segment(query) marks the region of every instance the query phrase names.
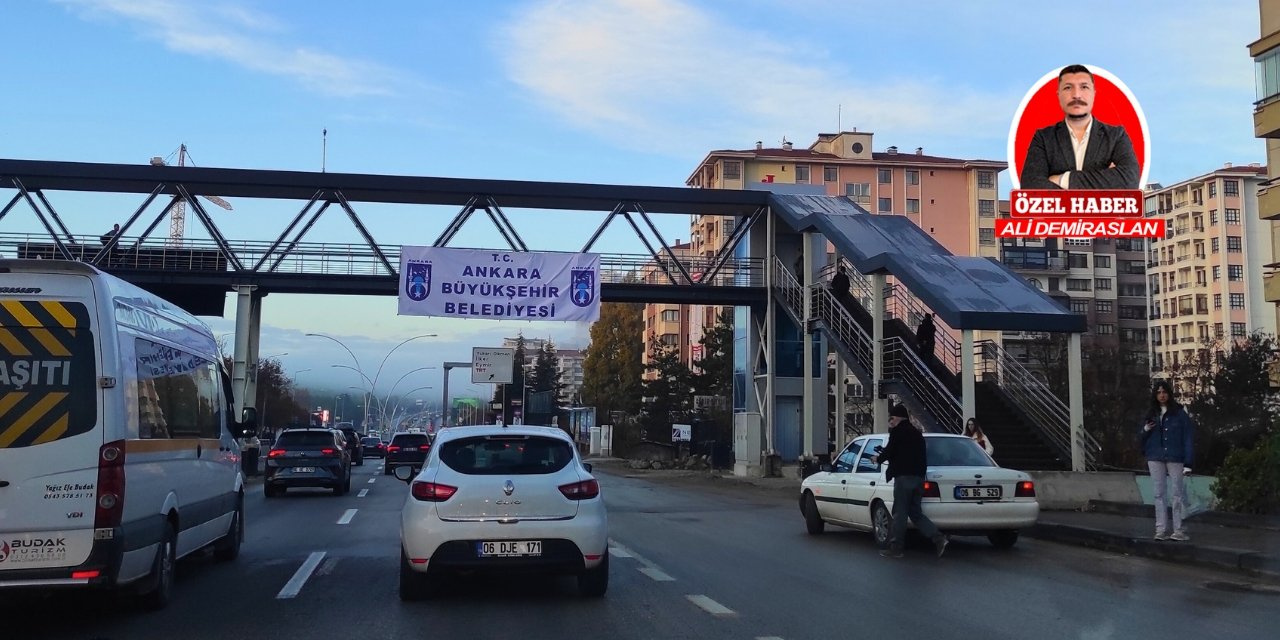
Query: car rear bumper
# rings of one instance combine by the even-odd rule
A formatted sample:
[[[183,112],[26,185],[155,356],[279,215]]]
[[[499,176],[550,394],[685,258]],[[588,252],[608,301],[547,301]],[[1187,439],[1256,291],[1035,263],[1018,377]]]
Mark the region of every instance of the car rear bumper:
[[[281,468],[267,467],[264,483],[274,486],[289,487],[335,487],[341,485],[345,479],[339,468],[325,467],[317,467],[315,472],[308,474],[295,474],[285,471],[289,467]]]
[[[922,508],[926,516],[940,529],[947,532],[971,531],[984,532],[999,530],[1015,530],[1031,527],[1037,521],[1039,510],[1038,502],[1028,501],[1026,502],[940,503],[923,502]]]
[[[549,521],[527,520],[510,523],[500,523],[496,521],[472,522],[441,521],[433,505],[408,505],[402,515],[402,547],[409,558],[428,562],[410,562],[413,569],[423,572],[433,569],[556,572],[574,573],[599,566],[607,552],[608,540],[607,518],[602,502],[584,508],[580,507],[576,516],[570,519]],[[522,541],[543,540],[542,555],[538,557],[492,558],[479,557],[475,544],[486,541]]]

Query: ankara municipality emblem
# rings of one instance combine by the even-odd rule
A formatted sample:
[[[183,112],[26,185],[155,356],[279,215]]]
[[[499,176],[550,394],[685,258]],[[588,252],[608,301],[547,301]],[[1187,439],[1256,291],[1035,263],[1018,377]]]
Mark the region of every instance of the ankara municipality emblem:
[[[571,301],[575,306],[582,307],[588,307],[594,300],[595,271],[590,269],[571,269]]]
[[[418,301],[424,300],[430,295],[432,266],[430,262],[409,262],[407,266],[405,276],[405,293],[411,300]]]

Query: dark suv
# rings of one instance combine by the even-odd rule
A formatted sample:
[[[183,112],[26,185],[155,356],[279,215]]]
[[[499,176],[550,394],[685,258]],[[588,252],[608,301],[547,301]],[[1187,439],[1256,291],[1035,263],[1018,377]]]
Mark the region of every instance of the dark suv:
[[[362,439],[362,452],[364,456],[370,456],[382,458],[385,457],[386,446],[379,437],[373,436],[367,436]]]
[[[384,465],[384,475],[392,475],[396,466],[407,466],[417,469],[421,469],[431,448],[431,439],[428,434],[420,432],[399,432],[394,434],[391,441],[387,447]]]
[[[351,479],[351,460],[342,435],[337,431],[321,428],[286,430],[279,435],[267,456],[264,478],[264,495],[269,498],[281,495],[290,487],[316,487],[331,488],[336,496],[349,492]]]
[[[363,449],[361,445],[361,436],[351,427],[342,425],[339,429],[345,437],[345,447],[349,453],[353,464],[359,466],[363,466]]]

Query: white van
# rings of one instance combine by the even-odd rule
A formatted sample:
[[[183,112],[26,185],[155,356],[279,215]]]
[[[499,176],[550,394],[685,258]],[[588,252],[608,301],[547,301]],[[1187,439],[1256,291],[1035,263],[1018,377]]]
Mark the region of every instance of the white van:
[[[0,598],[8,589],[75,587],[128,588],[154,609],[165,606],[172,596],[175,560],[211,545],[219,559],[235,559],[243,537],[243,479],[237,437],[253,431],[256,418],[250,408],[240,423],[232,415],[231,387],[216,341],[206,325],[177,306],[84,263],[46,260],[0,260]]]

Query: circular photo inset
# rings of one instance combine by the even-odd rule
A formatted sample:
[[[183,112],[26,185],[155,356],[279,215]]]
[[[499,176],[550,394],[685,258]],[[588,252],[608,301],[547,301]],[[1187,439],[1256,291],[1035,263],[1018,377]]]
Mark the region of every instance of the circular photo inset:
[[[1136,98],[1124,83],[1104,69],[1090,65],[1070,65],[1047,73],[1029,89],[1013,118],[1007,148],[1012,189],[1058,189],[1085,190],[1140,189],[1149,177],[1150,140],[1145,116]]]

